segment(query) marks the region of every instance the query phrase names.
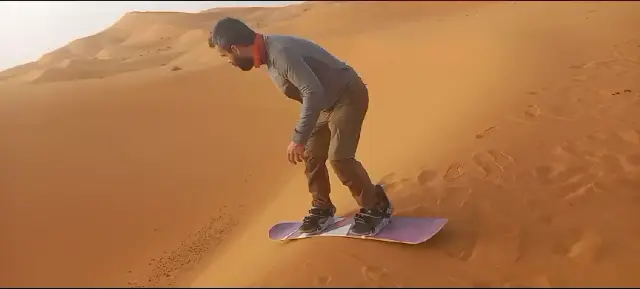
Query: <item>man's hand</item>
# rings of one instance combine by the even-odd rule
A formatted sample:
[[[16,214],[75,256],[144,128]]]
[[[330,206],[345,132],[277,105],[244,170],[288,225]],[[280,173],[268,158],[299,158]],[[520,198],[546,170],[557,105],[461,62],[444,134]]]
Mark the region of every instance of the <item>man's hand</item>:
[[[303,162],[303,155],[305,150],[305,146],[303,145],[296,144],[296,143],[292,141],[288,146],[287,150],[288,158],[289,162],[295,165],[299,162]]]

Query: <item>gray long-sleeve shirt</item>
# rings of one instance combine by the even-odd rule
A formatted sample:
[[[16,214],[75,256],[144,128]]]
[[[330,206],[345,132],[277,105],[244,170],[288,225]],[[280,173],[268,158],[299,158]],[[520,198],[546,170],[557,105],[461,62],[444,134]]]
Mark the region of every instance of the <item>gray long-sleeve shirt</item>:
[[[277,87],[288,97],[302,103],[300,118],[295,129],[293,141],[298,144],[306,144],[318,120],[321,111],[332,108],[340,97],[353,77],[357,76],[354,70],[348,65],[334,56],[318,45],[308,40],[293,36],[281,35],[265,35],[265,45],[267,52],[267,70]]]

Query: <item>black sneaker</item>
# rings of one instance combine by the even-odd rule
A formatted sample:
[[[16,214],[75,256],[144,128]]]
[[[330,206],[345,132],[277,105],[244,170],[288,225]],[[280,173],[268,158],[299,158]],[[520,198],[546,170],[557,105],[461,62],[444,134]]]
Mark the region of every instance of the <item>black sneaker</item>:
[[[387,195],[383,185],[379,184],[375,185],[375,192],[377,193],[384,203],[384,212],[389,215],[393,215],[393,207]]]
[[[355,224],[351,227],[350,232],[355,235],[363,235],[372,236],[377,234],[390,222],[391,218],[391,214],[387,213],[390,209],[386,208],[380,209],[368,209],[362,208],[354,217]]]
[[[355,224],[351,227],[350,232],[355,235],[365,235],[372,236],[377,234],[390,222],[393,211],[392,203],[390,201],[384,189],[383,185],[377,184],[375,187],[375,191],[379,196],[384,204],[380,208],[372,209],[366,209],[362,208],[359,213],[354,216]]]
[[[298,231],[302,233],[311,234],[319,233],[323,231],[330,225],[334,222],[335,208],[322,209],[320,208],[313,208],[309,210],[309,215],[304,217],[302,224],[299,228]]]

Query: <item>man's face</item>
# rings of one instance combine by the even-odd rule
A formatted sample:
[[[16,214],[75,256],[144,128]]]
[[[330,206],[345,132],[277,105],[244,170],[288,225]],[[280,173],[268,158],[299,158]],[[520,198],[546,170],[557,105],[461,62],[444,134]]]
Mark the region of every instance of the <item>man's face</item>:
[[[254,64],[254,59],[252,54],[243,55],[237,47],[233,46],[230,49],[230,51],[226,51],[219,46],[216,47],[221,57],[226,58],[230,64],[239,68],[244,71],[249,71],[253,68]]]

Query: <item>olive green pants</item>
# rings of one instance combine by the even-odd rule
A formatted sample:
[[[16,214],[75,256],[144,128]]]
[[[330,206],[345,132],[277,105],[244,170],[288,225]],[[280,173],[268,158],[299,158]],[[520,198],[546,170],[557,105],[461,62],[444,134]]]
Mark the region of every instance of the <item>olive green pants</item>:
[[[363,122],[368,109],[369,99],[368,89],[359,77],[355,77],[346,89],[338,102],[330,109],[322,112],[314,130],[305,148],[305,172],[308,182],[309,190],[313,197],[312,207],[328,208],[333,206],[330,197],[331,187],[326,163],[328,159],[340,182],[347,187],[358,204],[362,207],[371,209],[383,205],[383,201],[376,194],[371,179],[363,166],[355,157]]]

